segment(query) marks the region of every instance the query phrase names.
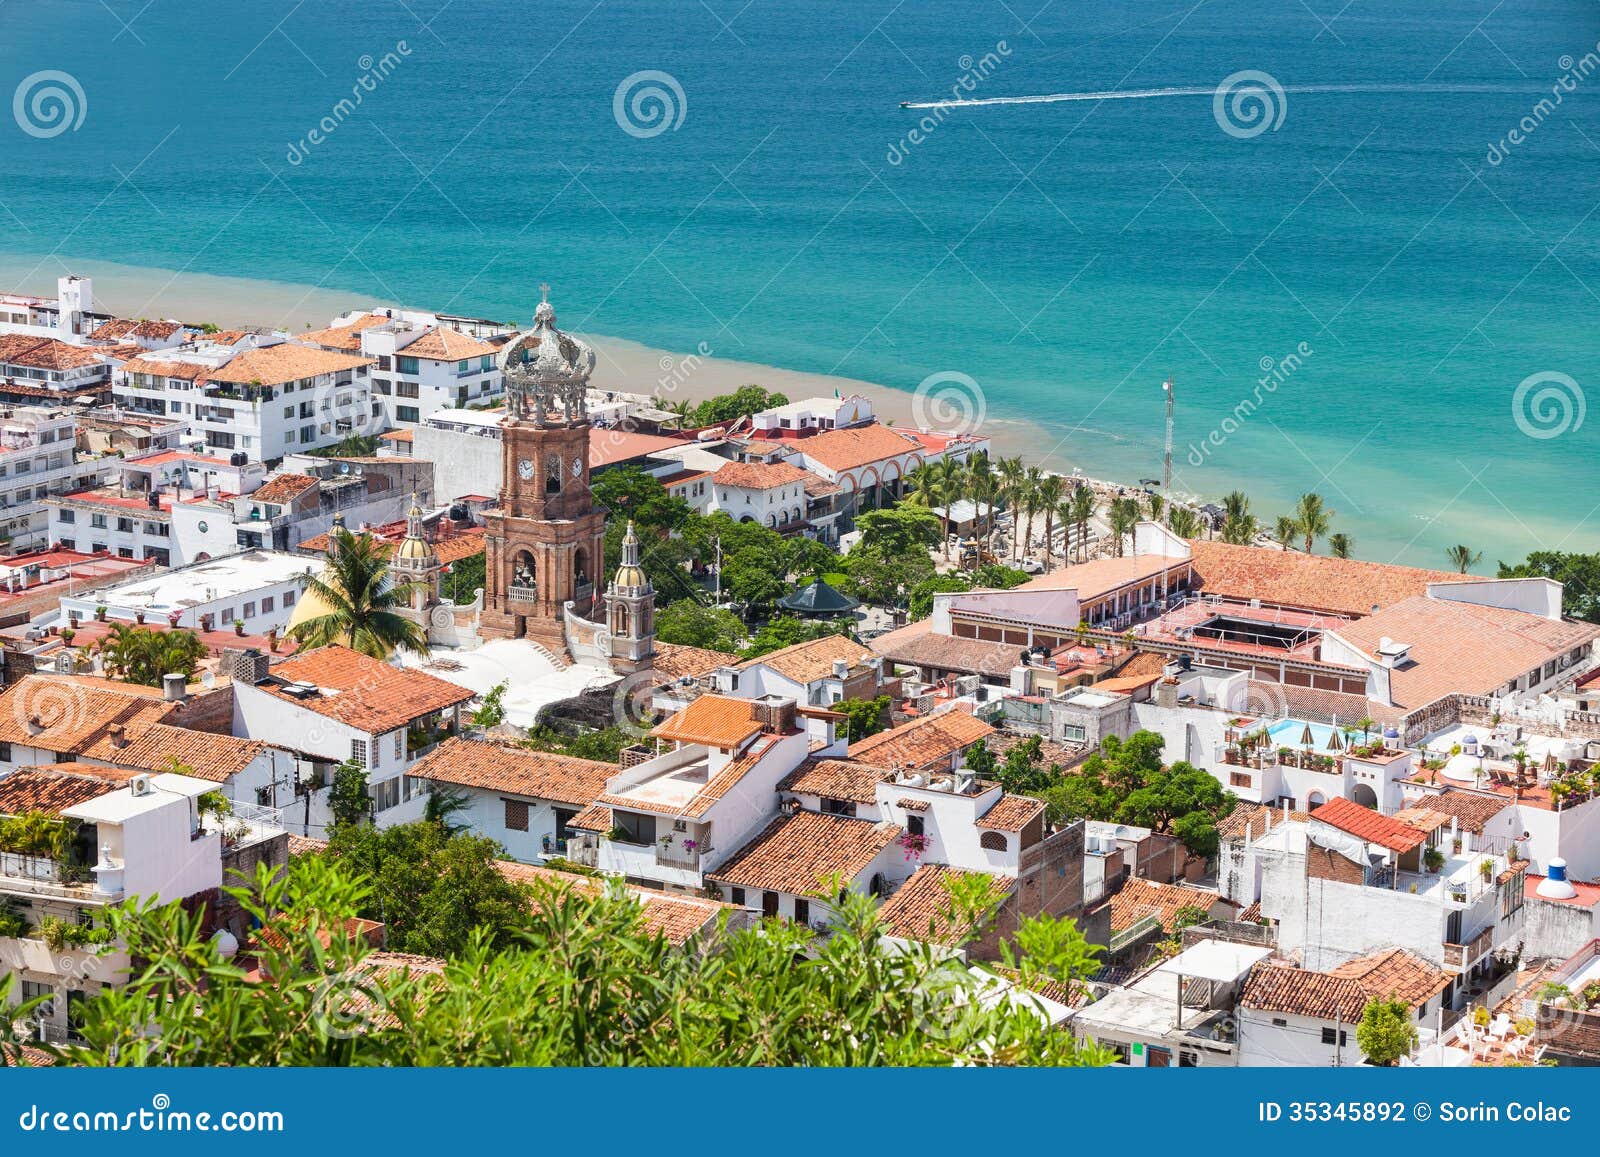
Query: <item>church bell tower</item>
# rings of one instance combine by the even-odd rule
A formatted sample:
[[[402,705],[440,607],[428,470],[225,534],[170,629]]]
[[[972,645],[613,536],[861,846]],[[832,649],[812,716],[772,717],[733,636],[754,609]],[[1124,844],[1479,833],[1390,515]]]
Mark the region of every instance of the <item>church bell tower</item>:
[[[557,329],[547,287],[540,287],[545,296],[535,312],[532,328],[506,347],[499,360],[505,378],[508,413],[502,425],[503,465],[499,507],[486,516],[486,591],[479,631],[486,638],[530,638],[559,656],[566,652],[565,616],[568,608],[581,618],[592,619],[595,603],[595,575],[604,562],[604,513],[593,507],[588,458],[590,429],[586,406],[587,384],[596,360],[592,348]]]

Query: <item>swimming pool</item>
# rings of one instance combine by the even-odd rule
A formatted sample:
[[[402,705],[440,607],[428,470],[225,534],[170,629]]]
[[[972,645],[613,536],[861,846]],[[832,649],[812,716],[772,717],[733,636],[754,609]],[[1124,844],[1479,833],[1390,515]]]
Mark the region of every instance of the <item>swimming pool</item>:
[[[1304,748],[1303,737],[1308,726],[1311,730],[1314,751],[1335,751],[1330,742],[1336,728],[1328,725],[1291,718],[1277,720],[1269,726],[1268,731],[1274,746]],[[1341,734],[1341,743],[1345,746],[1349,745]],[[1360,739],[1358,734],[1354,741],[1359,744]]]

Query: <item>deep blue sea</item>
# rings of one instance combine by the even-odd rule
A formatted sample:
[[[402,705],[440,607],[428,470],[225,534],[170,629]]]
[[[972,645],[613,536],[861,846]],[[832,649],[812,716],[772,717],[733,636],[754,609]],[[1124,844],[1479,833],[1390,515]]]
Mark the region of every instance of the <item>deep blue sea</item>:
[[[1494,561],[1541,547],[1595,550],[1600,412],[1579,423],[1600,381],[1600,66],[1600,12],[1587,0],[1052,0],[778,3],[773,0],[256,0],[11,0],[0,5],[0,99],[46,69],[70,75],[87,106],[81,124],[53,136],[0,113],[0,254],[74,258],[317,285],[489,316],[527,316],[548,281],[566,326],[671,348],[859,378],[909,390],[930,375],[967,375],[981,390],[989,420],[1037,423],[1037,456],[1099,476],[1160,477],[1163,377],[1177,378],[1175,487],[1207,496],[1242,486],[1268,522],[1305,489],[1321,491],[1361,556],[1442,565],[1444,546],[1463,541]],[[899,104],[950,96],[982,97],[1191,88],[1198,94],[906,111]],[[1218,117],[1211,90],[1239,72],[1264,73],[1270,126]],[[665,92],[672,109],[662,131],[627,100],[641,86]]]

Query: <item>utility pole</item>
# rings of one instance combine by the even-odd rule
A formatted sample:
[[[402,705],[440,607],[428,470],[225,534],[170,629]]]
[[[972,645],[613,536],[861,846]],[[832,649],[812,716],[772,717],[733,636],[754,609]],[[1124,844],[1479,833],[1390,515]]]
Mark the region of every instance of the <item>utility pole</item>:
[[[1163,526],[1170,527],[1170,519],[1172,500],[1172,462],[1174,427],[1174,409],[1175,381],[1170,373],[1163,384],[1163,390],[1166,396],[1166,426],[1165,430]]]
[[[720,535],[714,539],[715,555],[715,603],[720,606],[721,600],[721,564],[722,556],[721,552]]]

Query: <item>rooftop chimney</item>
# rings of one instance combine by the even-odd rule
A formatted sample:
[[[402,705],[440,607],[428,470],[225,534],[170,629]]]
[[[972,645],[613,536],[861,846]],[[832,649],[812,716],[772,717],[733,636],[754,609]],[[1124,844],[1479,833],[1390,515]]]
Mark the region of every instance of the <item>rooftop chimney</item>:
[[[164,700],[175,702],[184,702],[188,699],[187,678],[183,673],[174,672],[163,675],[163,690]]]
[[[113,746],[120,749],[127,746],[128,741],[125,732],[125,727],[120,724],[112,724],[107,729],[108,735]]]
[[[779,734],[786,734],[794,729],[796,710],[795,700],[788,697],[769,695],[753,701],[751,707],[751,717],[767,731]]]
[[[847,661],[843,659],[834,659],[832,665],[832,670],[834,678],[843,679],[847,677],[849,669],[849,665]]]

